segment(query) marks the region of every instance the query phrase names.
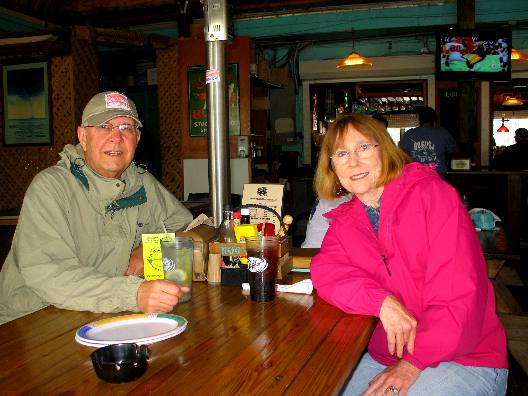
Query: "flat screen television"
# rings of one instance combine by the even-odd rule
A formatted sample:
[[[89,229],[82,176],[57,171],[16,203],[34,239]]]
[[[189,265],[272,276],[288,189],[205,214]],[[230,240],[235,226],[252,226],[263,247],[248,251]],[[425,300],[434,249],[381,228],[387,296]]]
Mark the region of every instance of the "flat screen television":
[[[489,30],[445,30],[436,33],[436,49],[435,60],[436,78],[441,79],[453,80],[474,79],[497,81],[506,81],[511,80],[511,31]]]

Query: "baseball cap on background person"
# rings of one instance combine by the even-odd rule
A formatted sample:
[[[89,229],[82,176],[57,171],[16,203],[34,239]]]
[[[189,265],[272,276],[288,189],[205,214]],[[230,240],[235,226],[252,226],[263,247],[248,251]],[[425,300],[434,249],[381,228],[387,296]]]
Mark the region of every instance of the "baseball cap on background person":
[[[129,117],[135,120],[140,128],[142,126],[134,102],[125,95],[121,93],[113,91],[109,91],[99,93],[92,97],[85,107],[82,116],[81,127],[92,126],[98,126],[103,124],[114,118],[122,116]]]

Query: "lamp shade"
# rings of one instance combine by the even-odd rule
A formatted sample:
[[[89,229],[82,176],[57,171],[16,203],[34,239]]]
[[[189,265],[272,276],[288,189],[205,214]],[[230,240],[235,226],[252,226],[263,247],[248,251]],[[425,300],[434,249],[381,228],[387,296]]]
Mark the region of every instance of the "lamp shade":
[[[361,66],[365,65],[367,66],[371,66],[374,64],[367,58],[362,56],[356,52],[352,52],[347,56],[339,61],[336,66],[337,69],[345,69],[357,66]]]
[[[509,132],[509,129],[503,124],[498,128],[497,132]]]
[[[509,130],[504,124],[504,120],[505,122],[504,114],[502,117],[502,122],[501,126],[497,129],[497,132],[509,132]]]
[[[506,96],[505,100],[502,103],[502,105],[507,106],[518,106],[523,105],[523,101],[520,99],[514,96],[515,97]]]
[[[511,53],[511,57],[512,61],[517,62],[524,62],[528,60],[528,56],[525,52],[512,48]]]

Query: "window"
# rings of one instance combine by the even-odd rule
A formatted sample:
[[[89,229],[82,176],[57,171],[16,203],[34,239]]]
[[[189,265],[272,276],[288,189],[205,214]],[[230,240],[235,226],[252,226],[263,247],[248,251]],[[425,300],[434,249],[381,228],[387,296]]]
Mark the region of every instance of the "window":
[[[515,111],[495,111],[493,115],[493,137],[495,141],[495,146],[499,147],[502,146],[509,146],[515,143],[515,131],[519,128],[528,128],[528,110],[519,110]],[[505,119],[504,124],[509,130],[509,132],[497,132],[498,128],[502,125],[502,116]]]

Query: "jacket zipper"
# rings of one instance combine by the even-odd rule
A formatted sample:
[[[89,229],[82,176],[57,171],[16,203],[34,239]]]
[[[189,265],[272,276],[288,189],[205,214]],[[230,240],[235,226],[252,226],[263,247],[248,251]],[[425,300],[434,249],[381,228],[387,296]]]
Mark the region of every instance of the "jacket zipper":
[[[386,260],[386,256],[385,255],[381,255],[381,258],[384,264],[386,269],[389,276],[392,276],[392,274],[388,267]]]

